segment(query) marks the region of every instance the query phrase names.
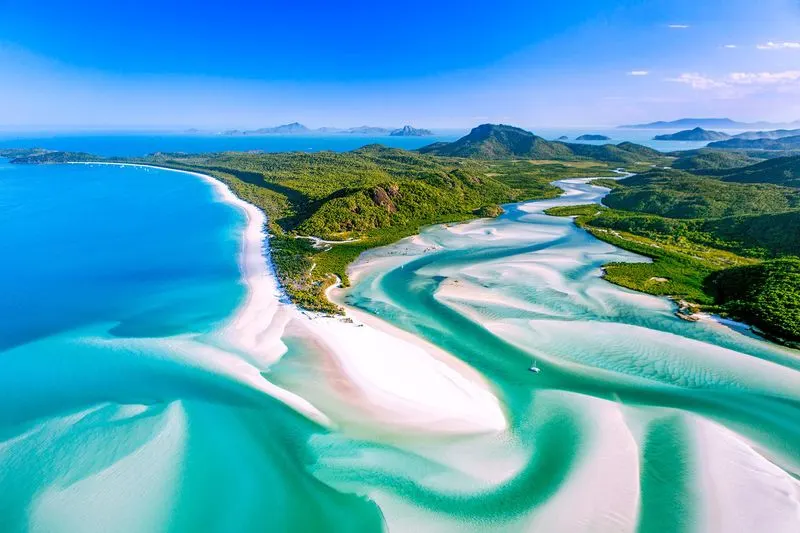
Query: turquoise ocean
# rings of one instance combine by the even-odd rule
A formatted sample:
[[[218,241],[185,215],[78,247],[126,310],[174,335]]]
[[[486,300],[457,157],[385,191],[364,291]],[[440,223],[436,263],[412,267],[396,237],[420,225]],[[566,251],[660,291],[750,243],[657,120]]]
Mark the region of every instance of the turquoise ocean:
[[[243,279],[242,247],[249,216],[199,177],[174,171],[103,165],[18,166],[0,162],[0,532],[125,532],[374,531],[717,532],[744,531],[796,532],[800,526],[800,363],[798,352],[760,340],[740,325],[676,320],[671,302],[618,288],[600,279],[601,265],[614,260],[644,260],[595,239],[566,219],[543,216],[545,207],[599,201],[606,190],[574,179],[559,183],[566,193],[559,199],[508,206],[501,218],[425,228],[419,236],[365,254],[355,266],[357,283],[338,297],[357,310],[445,350],[481,373],[502,407],[507,429],[469,433],[411,430],[390,433],[377,419],[350,413],[340,399],[348,386],[331,364],[320,341],[304,334],[293,317],[281,331],[281,357],[265,362],[223,334],[250,300],[252,289]],[[185,141],[75,136],[47,147],[116,155],[192,149]],[[331,420],[324,423],[271,392],[267,382],[308,401]],[[243,149],[205,143],[195,150]],[[319,149],[351,149],[317,140]],[[527,371],[534,362],[542,373]]]

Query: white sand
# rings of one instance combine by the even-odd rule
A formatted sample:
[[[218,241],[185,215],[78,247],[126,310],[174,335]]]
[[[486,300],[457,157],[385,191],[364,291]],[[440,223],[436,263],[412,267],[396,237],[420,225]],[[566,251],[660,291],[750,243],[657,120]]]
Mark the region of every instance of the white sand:
[[[364,412],[373,413],[375,424],[439,433],[476,433],[502,431],[508,426],[500,403],[474,370],[456,358],[423,341],[350,309],[348,314],[359,322],[355,324],[342,323],[339,319],[321,317],[303,322],[303,326],[321,342],[349,379],[368,400],[369,405],[363,407]]]
[[[244,279],[248,286],[248,297],[223,332],[224,339],[244,354],[233,354],[184,339],[173,341],[172,348],[199,356],[198,360],[216,364],[216,371],[225,373],[281,400],[305,415],[322,423],[330,423],[322,405],[315,406],[306,400],[269,382],[260,373],[282,357],[287,348],[280,338],[288,321],[297,319],[316,340],[323,343],[335,357],[347,377],[380,416],[395,425],[436,433],[474,433],[500,431],[506,427],[506,419],[498,401],[476,372],[455,358],[408,334],[404,334],[374,318],[365,320],[370,324],[360,327],[332,318],[315,317],[300,312],[295,306],[281,302],[282,295],[275,276],[265,257],[265,216],[258,208],[236,197],[224,183],[204,174],[142,165],[128,165],[183,172],[200,178],[213,186],[220,200],[235,206],[245,213],[248,221],[243,236],[240,262]]]
[[[540,508],[535,510],[526,530],[533,531],[575,533],[611,533],[635,531],[638,517],[639,497],[639,448],[628,426],[620,404],[576,394],[548,390],[547,394],[574,405],[576,411],[581,413],[583,426],[586,433],[585,452],[581,454],[559,491]]]
[[[698,492],[701,497],[700,522],[698,530],[710,533],[746,533],[759,531],[773,533],[797,533],[800,522],[800,482],[766,459],[735,433],[719,425],[699,417],[690,417],[689,421],[693,431],[696,451]]]

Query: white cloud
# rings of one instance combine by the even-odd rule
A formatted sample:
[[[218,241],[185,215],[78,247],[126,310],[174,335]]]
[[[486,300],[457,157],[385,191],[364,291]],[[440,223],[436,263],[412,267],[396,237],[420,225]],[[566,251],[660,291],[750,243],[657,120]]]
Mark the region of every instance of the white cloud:
[[[667,27],[671,29],[686,29],[690,28],[690,26],[686,24],[669,24]]]
[[[800,81],[800,70],[790,70],[792,71],[774,72],[739,72],[731,73],[728,78],[731,83],[741,85],[776,85],[789,84]]]
[[[774,41],[770,41],[763,44],[758,44],[756,47],[761,50],[769,50],[792,49],[800,49],[800,42],[784,41],[772,42]]]
[[[725,83],[697,73],[682,73],[679,77],[666,79],[668,81],[686,84],[690,86],[694,89],[704,90],[716,88],[725,87]]]
[[[645,76],[649,75],[649,71],[645,70],[634,70],[627,73],[631,76]]]
[[[725,89],[722,91],[730,96],[742,94],[742,90],[749,92],[760,88],[775,87],[780,91],[788,89],[790,91],[800,87],[800,69],[776,72],[734,72],[722,77],[716,78],[697,73],[683,73],[675,78],[668,78],[667,81],[685,84],[697,90]]]
[[[736,49],[737,47],[737,45],[735,44],[727,44],[722,46],[724,47],[722,48],[731,49]]]

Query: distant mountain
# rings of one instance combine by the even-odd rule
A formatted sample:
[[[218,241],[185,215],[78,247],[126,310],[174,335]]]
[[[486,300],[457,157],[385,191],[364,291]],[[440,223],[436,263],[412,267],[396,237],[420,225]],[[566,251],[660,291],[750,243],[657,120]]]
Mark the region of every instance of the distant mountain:
[[[347,133],[351,134],[362,135],[381,136],[390,134],[392,130],[387,128],[379,127],[368,126],[364,125],[364,126],[355,127],[344,130],[343,133]]]
[[[735,138],[722,141],[713,142],[708,145],[710,148],[742,150],[768,150],[772,151],[793,150],[800,150],[800,135],[796,136],[775,139],[743,139]]]
[[[469,134],[453,142],[447,143],[440,142],[418,149],[421,153],[446,156],[492,159],[520,158],[537,159],[570,160],[589,158],[607,162],[626,163],[656,158],[663,155],[658,151],[632,143],[598,145],[567,143],[547,140],[521,128],[506,125],[484,124],[471,130]]]
[[[430,130],[419,128],[414,128],[407,125],[399,129],[393,130],[390,134],[390,136],[429,136],[434,134]]]
[[[684,118],[673,121],[661,121],[643,124],[625,125],[618,127],[633,129],[690,129],[699,127],[706,129],[738,129],[761,128],[779,127],[784,124],[773,124],[766,122],[747,123],[739,122],[726,118]],[[800,120],[791,124],[800,125]]]
[[[767,183],[800,188],[800,156],[791,156],[772,159],[722,174],[723,173],[715,173],[715,175],[719,175],[723,181],[731,182],[750,183]]]
[[[557,138],[559,139],[556,140],[563,141],[569,140],[569,137],[565,135],[563,135]]]
[[[750,131],[734,135],[733,138],[750,140],[759,139],[778,139],[786,137],[800,136],[800,129],[778,129],[780,130],[762,131]]]
[[[222,135],[229,136],[265,135],[278,134],[300,134],[309,133],[312,131],[303,125],[296,122],[294,123],[272,127],[262,128],[254,130],[229,130],[222,132]]]
[[[576,136],[576,140],[581,141],[604,141],[611,140],[611,138],[607,136],[603,135],[595,134],[584,134],[577,137]]]
[[[725,133],[711,130],[706,130],[700,127],[689,130],[683,130],[673,134],[656,135],[653,139],[663,141],[714,141],[728,139],[732,136]]]
[[[275,127],[262,128],[252,131],[246,131],[245,134],[255,134],[259,135],[270,134],[293,134],[308,133],[312,131],[300,123],[294,122],[292,123]]]
[[[220,134],[227,136],[268,135],[279,134],[284,135],[307,134],[346,134],[370,136],[423,136],[434,135],[430,130],[414,128],[409,125],[399,129],[370,126],[365,125],[351,128],[323,127],[316,129],[310,129],[299,123],[295,122],[293,123],[272,127],[262,128],[254,130],[242,130],[234,129],[225,131]]]

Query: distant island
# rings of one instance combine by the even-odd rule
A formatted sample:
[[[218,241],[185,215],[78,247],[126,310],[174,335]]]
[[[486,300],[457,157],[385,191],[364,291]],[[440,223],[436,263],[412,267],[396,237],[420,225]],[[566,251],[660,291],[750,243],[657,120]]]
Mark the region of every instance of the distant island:
[[[577,137],[576,136],[576,140],[581,141],[607,141],[612,139],[606,135],[594,134],[584,134]]]
[[[731,139],[752,140],[775,140],[798,136],[800,136],[800,129],[794,129],[792,130],[784,129],[765,131],[749,131],[733,135],[718,131],[708,130],[699,127],[691,130],[685,130],[670,134],[656,135],[653,140],[678,141],[719,141]],[[744,149],[748,148],[746,144],[739,146],[739,143],[731,143],[731,146],[736,146]]]
[[[234,136],[239,135],[262,135],[285,134],[299,134],[310,133],[312,130],[301,124],[296,122],[274,127],[269,127],[252,130],[228,130],[222,133],[225,135]]]
[[[793,125],[800,126],[800,121],[796,121],[789,124],[775,124],[767,122],[758,122],[750,123],[738,122],[728,118],[683,118],[672,121],[660,121],[642,124],[636,124],[619,126],[619,128],[638,129],[690,129],[699,127],[706,129],[741,129],[764,128],[777,128],[782,126]]]
[[[558,136],[557,140],[566,141],[564,140],[569,140],[569,137],[565,135],[563,135],[559,137]]]
[[[415,128],[407,125],[401,128],[391,131],[390,136],[429,136],[433,135],[433,132],[429,130],[420,128]]]
[[[733,138],[750,140],[759,139],[779,139],[787,137],[800,136],[800,129],[777,129],[779,130],[765,131],[750,131],[734,135]]]
[[[704,129],[700,127],[689,130],[683,130],[673,134],[657,135],[652,139],[662,141],[711,141],[722,140],[730,138],[731,136],[723,132]]]
[[[343,133],[358,135],[383,136],[388,135],[393,130],[388,128],[369,126],[364,125],[364,126],[355,127],[346,129],[340,132]]]
[[[767,138],[765,139],[754,139],[734,138],[710,143],[708,147],[712,148],[742,150],[788,151],[793,151],[800,150],[800,135],[796,136],[774,139]]]
[[[430,129],[416,128],[406,125],[401,128],[389,128],[363,125],[356,127],[347,128],[323,127],[316,129],[311,129],[300,123],[295,122],[288,124],[251,130],[240,130],[236,129],[223,131],[220,135],[231,136],[285,135],[330,134],[343,134],[373,136],[430,136],[434,134]],[[189,130],[194,133],[198,130]]]

